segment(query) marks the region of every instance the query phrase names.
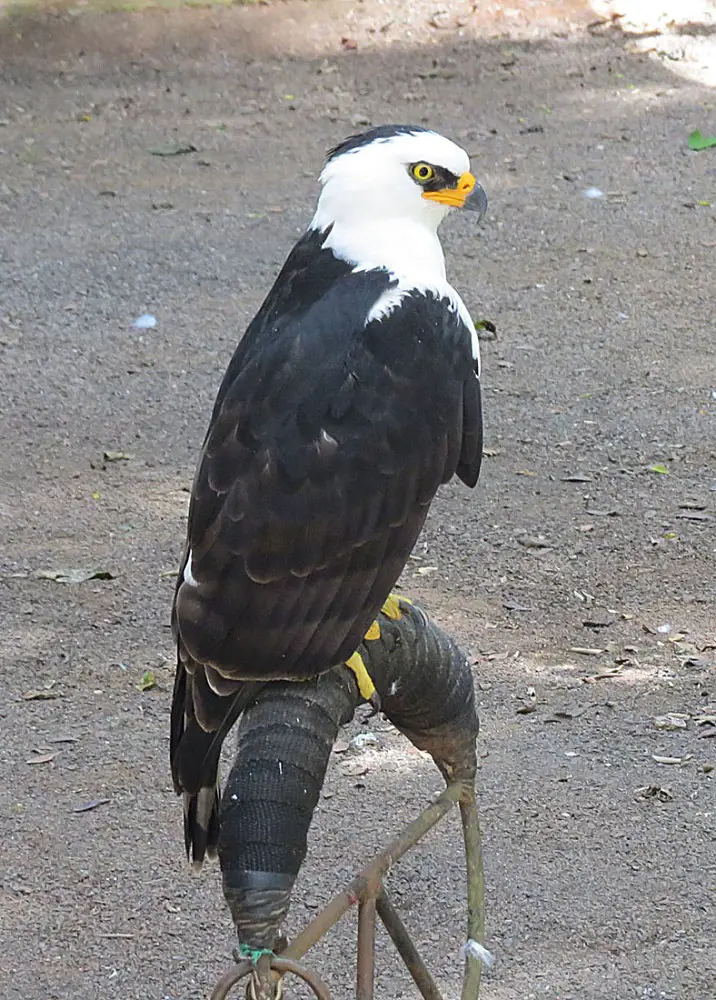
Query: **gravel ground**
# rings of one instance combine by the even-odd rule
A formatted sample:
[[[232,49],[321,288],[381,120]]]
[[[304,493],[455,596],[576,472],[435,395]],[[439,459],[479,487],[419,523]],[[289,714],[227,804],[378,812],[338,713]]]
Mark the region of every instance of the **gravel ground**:
[[[77,9],[0,15],[0,609],[5,626],[0,637],[0,814],[5,852],[0,885],[0,994],[9,1000],[205,998],[231,956],[232,932],[215,865],[194,878],[183,863],[180,808],[170,787],[167,758],[172,659],[168,614],[193,468],[217,384],[237,339],[311,212],[324,151],[349,132],[384,120],[428,123],[464,143],[492,203],[483,227],[457,217],[444,226],[449,272],[476,318],[494,321],[498,337],[484,342],[486,459],[480,487],[444,489],[404,576],[403,588],[455,635],[474,660],[482,723],[480,785],[488,892],[488,944],[498,958],[482,989],[485,999],[713,1000],[716,977],[714,574],[716,489],[713,270],[716,241],[716,149],[689,151],[689,132],[716,133],[716,102],[702,63],[713,32],[710,4],[697,24],[649,27],[577,1],[471,6],[463,3],[290,3],[277,6],[97,13]],[[359,754],[367,772],[357,779],[338,754],[330,770],[290,920],[293,931],[440,788],[439,775],[383,721],[370,721],[381,743]],[[458,997],[464,900],[455,820],[441,827],[390,876],[393,895],[449,999]],[[349,919],[310,956],[338,998],[350,996],[355,926]],[[416,995],[381,937],[376,994],[381,999]],[[68,584],[46,576],[71,569],[104,571],[113,577]],[[184,155],[158,156],[147,151],[174,142],[197,147]],[[144,311],[159,319],[153,331],[130,328]],[[157,677],[154,690],[138,690],[147,669]]]

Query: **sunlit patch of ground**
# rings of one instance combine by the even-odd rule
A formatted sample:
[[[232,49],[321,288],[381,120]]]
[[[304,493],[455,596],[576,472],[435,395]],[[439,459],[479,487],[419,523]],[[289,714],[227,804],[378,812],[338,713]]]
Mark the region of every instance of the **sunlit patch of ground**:
[[[664,0],[660,3],[648,0],[592,0],[592,6],[598,15],[631,37],[630,50],[636,53],[645,53],[658,60],[676,75],[711,86],[716,86],[716,4],[711,0]]]

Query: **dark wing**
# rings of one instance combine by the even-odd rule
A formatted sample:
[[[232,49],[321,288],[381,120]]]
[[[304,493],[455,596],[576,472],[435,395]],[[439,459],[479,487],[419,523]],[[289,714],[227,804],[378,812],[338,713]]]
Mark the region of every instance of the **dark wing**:
[[[193,490],[188,532],[189,572],[177,591],[176,616],[180,641],[192,658],[231,680],[298,679],[314,675],[351,656],[405,564],[438,486],[458,471],[466,482],[475,482],[479,461],[479,388],[471,361],[469,334],[447,301],[413,293],[385,318],[356,329],[356,317],[365,316],[377,296],[369,274],[348,274],[299,319],[249,351],[227,391],[207,437]]]

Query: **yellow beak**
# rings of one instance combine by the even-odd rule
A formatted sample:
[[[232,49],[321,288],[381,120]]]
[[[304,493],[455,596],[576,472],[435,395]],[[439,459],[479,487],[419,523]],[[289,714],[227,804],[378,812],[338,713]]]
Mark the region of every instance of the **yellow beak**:
[[[476,181],[473,175],[469,172],[464,172],[458,180],[457,186],[453,188],[445,188],[434,191],[424,191],[422,197],[436,202],[443,205],[461,208],[465,206],[466,200],[475,187]]]

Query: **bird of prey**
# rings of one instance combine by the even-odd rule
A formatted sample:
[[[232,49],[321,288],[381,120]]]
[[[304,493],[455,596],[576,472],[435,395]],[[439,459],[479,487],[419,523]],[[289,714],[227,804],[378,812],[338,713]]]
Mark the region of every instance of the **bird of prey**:
[[[482,424],[477,333],[467,309],[447,279],[437,228],[451,209],[486,209],[486,195],[471,173],[467,152],[442,135],[418,126],[380,126],[349,138],[331,151],[320,177],[322,186],[314,218],[289,255],[270,292],[237,347],[217,394],[193,485],[186,542],[172,614],[178,653],[171,722],[171,763],[175,788],[184,798],[185,844],[194,863],[215,852],[218,834],[218,765],[222,740],[261,684],[275,679],[306,680],[346,662],[354,671],[363,697],[375,700],[375,691],[356,649],[364,637],[375,637],[378,612],[396,613],[390,591],[406,564],[438,487],[456,475],[469,487],[476,485],[482,456]]]

